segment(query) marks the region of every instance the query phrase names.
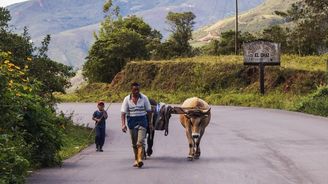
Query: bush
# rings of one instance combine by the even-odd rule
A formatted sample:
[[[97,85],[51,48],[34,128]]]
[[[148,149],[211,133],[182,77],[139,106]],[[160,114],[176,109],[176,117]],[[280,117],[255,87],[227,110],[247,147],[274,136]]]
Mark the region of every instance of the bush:
[[[6,53],[0,52],[0,58],[7,58],[0,62],[0,123],[0,131],[1,135],[0,142],[0,157],[1,183],[23,183],[28,167],[52,166],[60,163],[59,151],[62,143],[61,128],[61,119],[57,117],[53,108],[48,99],[39,96],[40,92],[40,85],[37,81],[31,80],[27,77],[28,65],[30,61],[26,60],[26,65],[23,69],[14,64],[10,60],[10,53]]]
[[[326,85],[327,86],[322,86],[317,89],[317,91],[310,95],[305,98],[304,99],[297,107],[297,110],[301,112],[304,112],[312,114],[324,116],[328,116],[328,86]]]
[[[34,167],[47,167],[57,165],[61,163],[61,160],[58,153],[61,147],[62,143],[62,133],[60,127],[61,123],[61,119],[55,115],[54,111],[49,107],[44,108],[44,104],[38,103],[29,105],[24,115],[24,125],[21,127],[25,132],[23,137],[31,146],[30,152],[31,156],[30,161]]]
[[[1,131],[0,140],[0,183],[24,183],[24,178],[26,175],[26,170],[27,170],[29,166],[29,162],[25,157],[26,150],[24,139],[23,141],[20,137],[16,137],[6,134],[2,134],[2,132]]]

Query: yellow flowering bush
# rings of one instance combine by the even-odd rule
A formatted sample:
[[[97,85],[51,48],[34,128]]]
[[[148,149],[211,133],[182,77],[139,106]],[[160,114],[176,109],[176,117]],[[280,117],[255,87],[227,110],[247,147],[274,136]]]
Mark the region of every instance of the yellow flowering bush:
[[[32,80],[28,77],[29,69],[29,59],[26,60],[26,65],[23,67],[18,66],[11,62],[11,54],[7,52],[0,52],[0,81],[0,159],[0,183],[23,183],[28,167],[49,166],[59,164],[61,160],[59,156],[59,152],[62,142],[60,127],[63,126],[61,117],[57,117],[51,104],[40,95],[40,84],[37,80]]]

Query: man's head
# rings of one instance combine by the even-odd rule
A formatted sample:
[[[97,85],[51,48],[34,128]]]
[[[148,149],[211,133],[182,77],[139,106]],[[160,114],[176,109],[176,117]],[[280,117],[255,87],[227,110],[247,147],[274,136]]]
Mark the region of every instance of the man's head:
[[[140,84],[136,82],[135,82],[131,84],[131,93],[134,95],[139,95],[140,89]]]
[[[97,106],[100,111],[104,110],[104,107],[105,105],[103,101],[99,101],[97,105]]]

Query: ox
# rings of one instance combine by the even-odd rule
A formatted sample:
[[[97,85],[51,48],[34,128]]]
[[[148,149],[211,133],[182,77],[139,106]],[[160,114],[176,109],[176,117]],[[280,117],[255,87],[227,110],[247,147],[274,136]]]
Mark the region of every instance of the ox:
[[[194,98],[189,98],[185,100],[181,107],[175,107],[172,113],[176,113],[180,114],[180,121],[182,125],[185,129],[186,130],[186,134],[189,144],[189,151],[188,160],[192,161],[194,159],[199,159],[200,155],[201,155],[200,144],[203,134],[204,136],[205,129],[208,125],[210,121],[211,117],[211,109],[208,104],[208,103],[201,99],[196,97],[192,97]]]

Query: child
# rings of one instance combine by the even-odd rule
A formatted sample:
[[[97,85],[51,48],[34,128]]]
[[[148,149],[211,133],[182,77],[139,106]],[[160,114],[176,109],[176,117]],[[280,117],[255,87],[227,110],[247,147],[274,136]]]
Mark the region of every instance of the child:
[[[96,135],[95,139],[96,149],[97,152],[103,152],[103,150],[102,148],[104,144],[105,140],[106,124],[106,120],[108,117],[107,113],[104,109],[105,104],[103,103],[105,102],[100,101],[97,106],[99,110],[95,111],[93,114],[93,120],[96,121],[95,126]]]

